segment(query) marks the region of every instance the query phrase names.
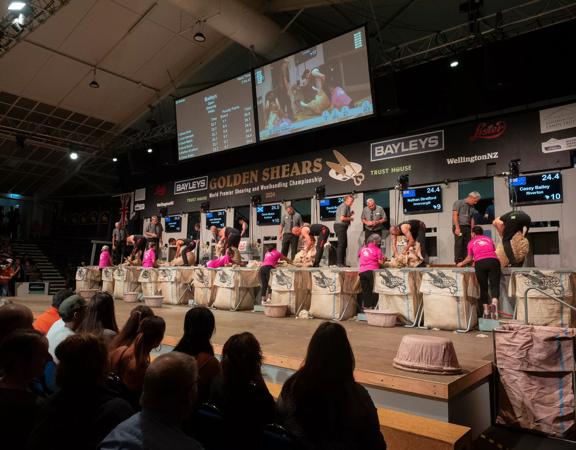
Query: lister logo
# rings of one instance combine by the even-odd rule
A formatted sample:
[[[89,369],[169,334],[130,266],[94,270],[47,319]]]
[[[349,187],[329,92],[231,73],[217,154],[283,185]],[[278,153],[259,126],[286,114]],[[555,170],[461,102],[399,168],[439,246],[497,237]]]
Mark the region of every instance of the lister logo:
[[[376,161],[407,156],[424,153],[440,151],[444,151],[444,129],[431,132],[394,139],[372,143],[371,146],[371,161]]]
[[[195,178],[179,181],[174,182],[174,195],[189,193],[199,191],[206,190],[208,186],[208,179],[207,175],[202,177]]]

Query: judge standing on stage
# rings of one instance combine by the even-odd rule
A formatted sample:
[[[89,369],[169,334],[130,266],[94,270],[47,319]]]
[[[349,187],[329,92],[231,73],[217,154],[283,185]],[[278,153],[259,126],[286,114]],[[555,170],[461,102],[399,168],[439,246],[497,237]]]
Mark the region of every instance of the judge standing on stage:
[[[279,238],[282,242],[281,249],[281,254],[287,258],[289,249],[291,253],[291,259],[293,259],[298,251],[298,247],[299,237],[292,233],[293,227],[302,227],[303,222],[302,217],[298,212],[296,212],[293,206],[291,205],[286,207],[286,212],[282,217],[279,230]]]
[[[337,251],[337,265],[340,267],[346,267],[347,236],[348,228],[353,219],[354,212],[350,210],[355,198],[351,195],[346,195],[343,202],[338,207],[336,213],[336,220],[334,226],[334,230],[338,240]]]
[[[474,216],[477,212],[475,206],[481,198],[480,192],[474,191],[469,193],[467,197],[456,201],[453,206],[452,211],[453,230],[455,242],[454,243],[454,259],[455,263],[460,263],[468,256],[468,244],[471,238],[471,231],[475,224]]]
[[[366,244],[370,235],[377,234],[382,238],[382,236],[384,225],[387,221],[387,217],[383,208],[377,205],[374,199],[370,198],[366,202],[366,206],[363,210],[361,218],[364,228],[364,243]]]

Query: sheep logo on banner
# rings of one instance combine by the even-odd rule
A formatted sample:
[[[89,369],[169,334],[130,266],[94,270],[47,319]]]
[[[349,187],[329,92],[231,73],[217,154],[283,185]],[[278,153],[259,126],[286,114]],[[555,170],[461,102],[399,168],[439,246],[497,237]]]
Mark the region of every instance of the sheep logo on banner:
[[[140,279],[141,277],[143,281],[147,281],[151,278],[151,274],[150,271],[146,270],[142,270],[141,274],[140,275]]]
[[[289,291],[292,287],[292,280],[284,271],[280,270],[276,270],[275,274],[275,278],[276,282],[279,286],[282,286],[286,287]]]
[[[333,294],[336,290],[336,284],[335,280],[333,280],[327,277],[323,272],[319,272],[318,274],[314,274],[313,277],[316,285],[321,288],[324,289],[328,289]]]
[[[79,267],[77,270],[76,275],[76,280],[84,280],[84,277],[85,279],[87,273],[87,269],[83,267]]]
[[[434,286],[441,289],[446,289],[450,291],[451,295],[455,295],[458,290],[456,279],[452,277],[448,276],[442,271],[436,271],[436,275],[432,271],[428,273]]]
[[[225,271],[222,270],[217,273],[219,283],[220,283],[227,286],[232,284],[232,277]]]
[[[325,161],[330,170],[328,175],[337,181],[347,181],[352,180],[355,186],[359,186],[363,183],[365,176],[362,172],[362,166],[358,163],[349,161],[343,154],[336,150],[332,150],[337,162]]]
[[[540,271],[536,270],[529,271],[531,272],[521,274],[527,281],[528,288],[533,287],[538,288],[544,291],[548,291],[552,292],[557,296],[562,296],[564,293],[564,288],[561,282],[560,277],[552,275],[546,275]]]
[[[406,294],[407,292],[407,288],[402,277],[394,276],[388,269],[383,269],[379,274],[385,286],[390,289],[398,289],[401,293]]]
[[[205,287],[209,287],[209,280],[206,278],[204,270],[200,269],[195,271],[196,279],[197,282]]]

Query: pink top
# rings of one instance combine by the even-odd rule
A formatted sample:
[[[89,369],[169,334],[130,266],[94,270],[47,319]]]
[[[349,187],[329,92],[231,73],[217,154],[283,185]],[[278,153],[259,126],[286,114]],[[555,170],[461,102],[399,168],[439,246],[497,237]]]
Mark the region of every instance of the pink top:
[[[105,268],[113,265],[111,259],[111,257],[109,251],[105,250],[101,252],[99,260],[99,268]]]
[[[276,267],[279,261],[282,257],[282,253],[280,252],[276,249],[272,249],[265,254],[264,259],[262,263],[262,266],[269,266]]]
[[[155,253],[154,249],[149,249],[144,252],[144,256],[142,264],[142,267],[148,268],[152,268],[154,267],[155,257]]]
[[[216,268],[223,267],[232,262],[231,258],[227,255],[224,255],[224,256],[208,261],[206,266],[209,268]]]
[[[469,242],[468,247],[468,254],[473,257],[474,262],[489,258],[497,258],[493,241],[489,236],[480,235],[475,237]]]
[[[360,248],[359,255],[359,272],[363,272],[371,270],[376,270],[380,268],[379,261],[383,259],[383,255],[381,249],[372,242]]]

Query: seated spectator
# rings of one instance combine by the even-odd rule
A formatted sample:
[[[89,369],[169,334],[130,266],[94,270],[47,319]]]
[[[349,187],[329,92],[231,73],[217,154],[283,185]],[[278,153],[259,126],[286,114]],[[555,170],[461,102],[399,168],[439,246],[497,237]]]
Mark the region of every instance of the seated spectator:
[[[261,444],[261,439],[264,426],[274,422],[275,416],[275,402],[268,390],[261,373],[262,355],[260,345],[252,333],[245,332],[230,337],[224,345],[222,353],[222,372],[213,383],[211,393],[211,401],[221,412],[231,439],[229,443],[232,449],[235,445],[240,448],[259,448]]]
[[[142,389],[146,370],[150,364],[150,354],[153,349],[161,344],[164,334],[166,325],[163,318],[156,316],[145,318],[141,321],[136,337],[131,345],[127,346],[120,346],[110,353],[110,364],[111,372],[118,376],[127,390],[128,399],[133,405],[137,405]]]
[[[65,340],[69,336],[73,335],[83,321],[86,308],[86,303],[85,299],[78,295],[72,295],[62,302],[58,311],[61,317],[62,326],[57,322],[53,325],[46,336],[49,344],[49,353],[57,364],[58,360],[55,354],[55,351],[59,344]]]
[[[131,345],[136,337],[141,323],[145,318],[155,316],[153,310],[149,307],[145,305],[140,305],[132,308],[130,315],[125,324],[118,334],[113,340],[110,346],[110,350],[113,350],[119,347]]]
[[[40,406],[28,443],[28,450],[74,450],[95,449],[105,436],[117,425],[132,415],[134,411],[126,401],[114,397],[103,387],[108,371],[108,353],[104,341],[99,337],[88,334],[76,334],[69,337],[56,348],[56,355],[60,362],[57,368],[56,380],[60,390],[49,398]]]
[[[9,286],[14,275],[14,271],[12,267],[13,259],[6,259],[0,266],[0,297],[8,297],[10,294],[9,290]]]
[[[118,328],[115,315],[114,301],[112,296],[105,292],[99,292],[92,297],[88,304],[84,319],[77,331],[81,333],[89,333],[101,336],[108,342],[118,333]]]
[[[372,449],[385,450],[386,444],[380,430],[377,411],[366,389],[354,380],[354,356],[344,328],[340,324],[325,322],[319,326],[310,341],[303,366],[285,382],[278,400],[278,411],[283,425],[294,434],[304,446],[319,449],[350,449],[367,450]]]
[[[33,329],[32,325],[33,321],[33,315],[31,310],[27,307],[23,305],[10,303],[0,307],[0,343],[11,333],[16,330],[29,330]]]
[[[160,356],[152,363],[146,372],[141,400],[142,411],[117,426],[100,444],[99,450],[108,450],[143,449],[150,450],[201,450],[202,448],[198,442],[184,434],[179,427],[190,414],[196,401],[198,373],[196,363],[193,357],[177,352],[172,352]]]
[[[38,316],[33,323],[33,328],[45,334],[47,334],[53,324],[61,318],[58,312],[58,309],[61,303],[67,298],[73,295],[74,289],[68,288],[59,290],[52,298],[52,306]]]
[[[47,340],[40,332],[30,329],[15,331],[5,338],[0,347],[0,370],[3,374],[0,380],[0,422],[2,430],[1,441],[1,447],[7,449],[19,449],[24,448],[27,437],[31,430],[37,407],[37,396],[29,389],[33,380],[42,376],[45,363],[49,358]]]
[[[199,306],[188,310],[185,317],[184,326],[184,334],[174,349],[174,351],[185,353],[195,358],[197,363],[198,373],[198,398],[200,403],[206,402],[209,398],[210,388],[213,380],[220,373],[220,362],[215,358],[213,348],[210,341],[213,335],[215,328],[215,319],[211,310],[203,306]]]

